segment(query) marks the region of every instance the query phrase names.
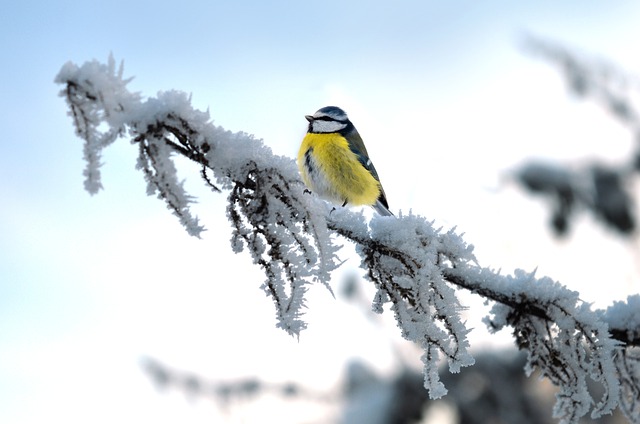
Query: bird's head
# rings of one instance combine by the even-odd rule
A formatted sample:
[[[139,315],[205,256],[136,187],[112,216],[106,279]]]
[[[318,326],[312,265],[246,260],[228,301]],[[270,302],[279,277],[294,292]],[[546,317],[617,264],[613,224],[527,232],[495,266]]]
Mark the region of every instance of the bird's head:
[[[351,124],[345,112],[341,108],[334,106],[327,106],[320,109],[312,115],[306,115],[305,117],[309,122],[309,127],[308,131],[314,133],[333,133],[338,132],[346,128]]]

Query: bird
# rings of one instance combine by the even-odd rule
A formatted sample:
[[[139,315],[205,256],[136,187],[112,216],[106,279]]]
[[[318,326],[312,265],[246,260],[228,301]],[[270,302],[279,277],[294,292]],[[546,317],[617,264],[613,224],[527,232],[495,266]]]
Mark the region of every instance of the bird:
[[[308,122],[308,131],[302,141],[298,155],[297,162],[302,179],[308,188],[322,198],[336,204],[357,206],[362,205],[371,206],[381,216],[393,216],[389,208],[385,193],[376,170],[367,152],[363,140],[345,112],[337,106],[327,106],[320,109],[312,115],[304,116]]]

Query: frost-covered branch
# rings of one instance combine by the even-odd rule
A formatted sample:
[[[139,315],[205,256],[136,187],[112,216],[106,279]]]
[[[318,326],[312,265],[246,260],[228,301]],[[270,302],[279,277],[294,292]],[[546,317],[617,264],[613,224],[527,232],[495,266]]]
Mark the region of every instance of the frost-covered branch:
[[[55,80],[65,86],[61,93],[67,100],[79,137],[85,141],[85,185],[92,194],[100,190],[100,156],[102,149],[119,137],[126,137],[139,147],[138,166],[148,183],[148,193],[159,196],[190,234],[197,236],[204,230],[189,208],[192,200],[177,177],[173,156],[179,154],[198,164],[204,183],[215,192],[228,192],[227,217],[232,225],[232,247],[235,252],[247,250],[267,276],[261,288],[273,299],[276,309],[277,325],[293,335],[299,335],[306,325],[302,319],[306,290],[311,283],[319,283],[330,289],[331,272],[341,263],[337,256],[340,240],[354,243],[367,277],[377,289],[372,308],[379,313],[389,304],[403,336],[423,347],[425,386],[433,398],[447,394],[438,374],[440,357],[447,360],[451,373],[473,364],[466,335],[469,330],[462,318],[456,290],[469,290],[495,303],[490,317],[485,320],[494,331],[511,325],[517,345],[528,353],[527,373],[537,367],[560,388],[555,413],[569,424],[591,411],[593,417],[610,412],[620,402],[630,418],[638,417],[638,365],[630,345],[637,341],[639,313],[628,309],[626,322],[615,315],[624,309],[616,307],[609,311],[594,311],[575,294],[554,281],[520,271],[509,277],[477,265],[471,248],[454,230],[443,232],[421,216],[399,214],[398,218],[376,216],[368,222],[363,215],[345,208],[332,208],[305,190],[292,159],[274,155],[261,141],[243,133],[232,133],[210,123],[208,114],[194,110],[187,95],[172,90],[145,101],[125,88],[127,83],[111,58],[106,66],[95,61],[79,66],[69,63],[64,66]],[[586,388],[586,380],[598,381],[605,393],[597,400]],[[609,327],[617,329],[613,339]]]
[[[179,180],[173,160],[173,154],[180,154],[199,164],[204,182],[215,191],[226,190],[230,192],[227,214],[234,227],[232,243],[234,251],[249,250],[255,263],[262,267],[267,277],[262,288],[275,301],[278,326],[297,336],[306,324],[301,318],[307,284],[318,281],[328,287],[330,272],[337,266],[336,247],[325,238],[329,237],[322,214],[317,212],[312,197],[303,194],[304,189],[294,165],[289,159],[276,156],[261,141],[243,133],[232,133],[210,123],[208,114],[193,109],[185,93],[174,91],[164,92],[143,102],[138,94],[130,93],[126,87],[129,80],[122,79],[122,67],[116,72],[115,62],[111,57],[107,66],[93,60],[80,67],[68,62],[61,70],[55,81],[65,85],[62,95],[66,98],[78,135],[85,142],[85,186],[92,195],[102,188],[100,180],[101,150],[120,136],[126,136],[139,147],[137,166],[143,173],[148,185],[147,194],[156,194],[178,218],[190,235],[198,236],[204,229],[190,210],[192,200]]]

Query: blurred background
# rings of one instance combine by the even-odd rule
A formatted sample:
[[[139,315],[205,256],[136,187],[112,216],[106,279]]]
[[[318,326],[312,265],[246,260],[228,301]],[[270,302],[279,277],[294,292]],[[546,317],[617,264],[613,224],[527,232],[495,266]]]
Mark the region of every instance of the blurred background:
[[[297,341],[276,328],[272,305],[259,288],[264,279],[247,254],[234,255],[229,247],[230,227],[225,218],[225,194],[213,194],[201,185],[196,167],[181,163],[182,175],[199,202],[194,208],[208,230],[201,239],[190,238],[160,200],[146,196],[143,175],[135,170],[136,148],[124,139],[105,150],[103,174],[104,191],[93,197],[83,190],[82,141],[77,138],[54,77],[65,62],[124,60],[124,76],[135,76],[129,87],[147,97],[171,88],[191,93],[194,107],[209,111],[215,124],[261,138],[278,154],[294,158],[306,129],[305,116],[328,104],[344,108],[364,139],[382,180],[392,210],[421,214],[446,229],[456,227],[474,247],[480,264],[509,272],[518,267],[553,277],[599,309],[640,290],[638,248],[634,222],[636,186],[621,170],[634,162],[634,126],[566,86],[562,66],[526,43],[532,36],[632,76],[640,70],[638,50],[640,5],[631,1],[508,2],[438,1],[265,2],[65,1],[25,1],[2,5],[0,16],[1,67],[0,218],[0,423],[68,422],[253,423],[389,422],[372,405],[396,405],[393,393],[411,393],[424,422],[465,422],[463,399],[481,399],[488,389],[481,370],[515,370],[504,379],[519,387],[537,382],[524,377],[509,334],[490,335],[480,320],[488,311],[480,299],[462,293],[479,365],[461,373],[464,383],[448,380],[451,401],[427,408],[420,387],[419,351],[402,340],[390,313],[375,317],[369,310],[372,291],[350,246],[343,247],[344,264],[334,275],[335,299],[320,285],[309,292],[308,328]],[[615,173],[598,193],[616,192],[612,202],[623,201],[631,225],[615,228],[591,201],[572,201],[563,228],[557,220],[568,200],[561,182],[573,181],[595,166]],[[551,420],[551,404],[540,407],[541,419]],[[409,406],[401,407],[398,422],[408,422]],[[638,89],[632,77],[626,93]],[[397,391],[396,382],[406,385],[406,392]]]

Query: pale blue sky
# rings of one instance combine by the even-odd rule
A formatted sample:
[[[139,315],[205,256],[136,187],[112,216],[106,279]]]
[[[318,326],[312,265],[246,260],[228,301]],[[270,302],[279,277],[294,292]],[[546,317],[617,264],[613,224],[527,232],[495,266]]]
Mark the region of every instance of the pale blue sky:
[[[610,122],[569,99],[554,69],[521,54],[518,39],[525,30],[593,52],[637,72],[640,7],[637,2],[571,1],[567,2],[457,1],[342,2],[250,1],[219,2],[113,1],[15,1],[0,7],[0,51],[2,55],[0,117],[4,131],[0,149],[0,385],[0,423],[28,423],[63,419],[67,422],[148,420],[172,422],[186,416],[192,422],[209,422],[216,408],[192,414],[189,404],[157,395],[136,366],[140,355],[154,355],[185,369],[200,370],[214,378],[265,373],[266,367],[251,349],[259,349],[270,364],[288,364],[285,370],[266,370],[266,378],[292,374],[291,378],[312,379],[305,358],[331,340],[345,341],[345,347],[325,356],[320,368],[334,370],[320,384],[330,385],[340,372],[340,357],[367,354],[372,362],[392,363],[384,340],[360,350],[347,345],[350,330],[326,320],[328,314],[356,322],[352,327],[367,333],[357,313],[327,297],[321,288],[311,292],[310,330],[298,343],[273,328],[271,305],[258,289],[262,276],[250,269],[250,259],[228,252],[229,228],[223,217],[223,195],[202,200],[198,210],[208,230],[203,240],[189,239],[160,201],[146,197],[142,175],[134,170],[135,150],[125,140],[105,154],[104,192],[92,197],[82,189],[82,151],[53,78],[66,61],[106,60],[110,53],[125,63],[125,75],[135,76],[130,88],[150,97],[160,90],[177,89],[192,93],[195,106],[210,110],[216,124],[261,136],[277,153],[294,157],[306,126],[303,116],[331,102],[345,108],[363,135],[385,187],[392,210],[410,208],[447,226],[458,225],[489,265],[506,268],[539,266],[561,280],[573,274],[552,268],[554,249],[540,253],[529,249],[546,239],[545,216],[537,204],[524,200],[516,206],[487,189],[494,189],[500,172],[529,155],[583,157],[602,153],[603,144],[582,138],[592,134],[616,134],[604,153],[624,155],[629,139]],[[514,235],[522,225],[515,213],[535,213],[526,224],[540,238],[524,242]],[[258,324],[224,308],[238,298],[246,298]],[[182,265],[190,256],[199,257],[198,266],[186,273]],[[626,247],[613,240],[608,250],[623,255]],[[559,141],[581,139],[579,146]]]

